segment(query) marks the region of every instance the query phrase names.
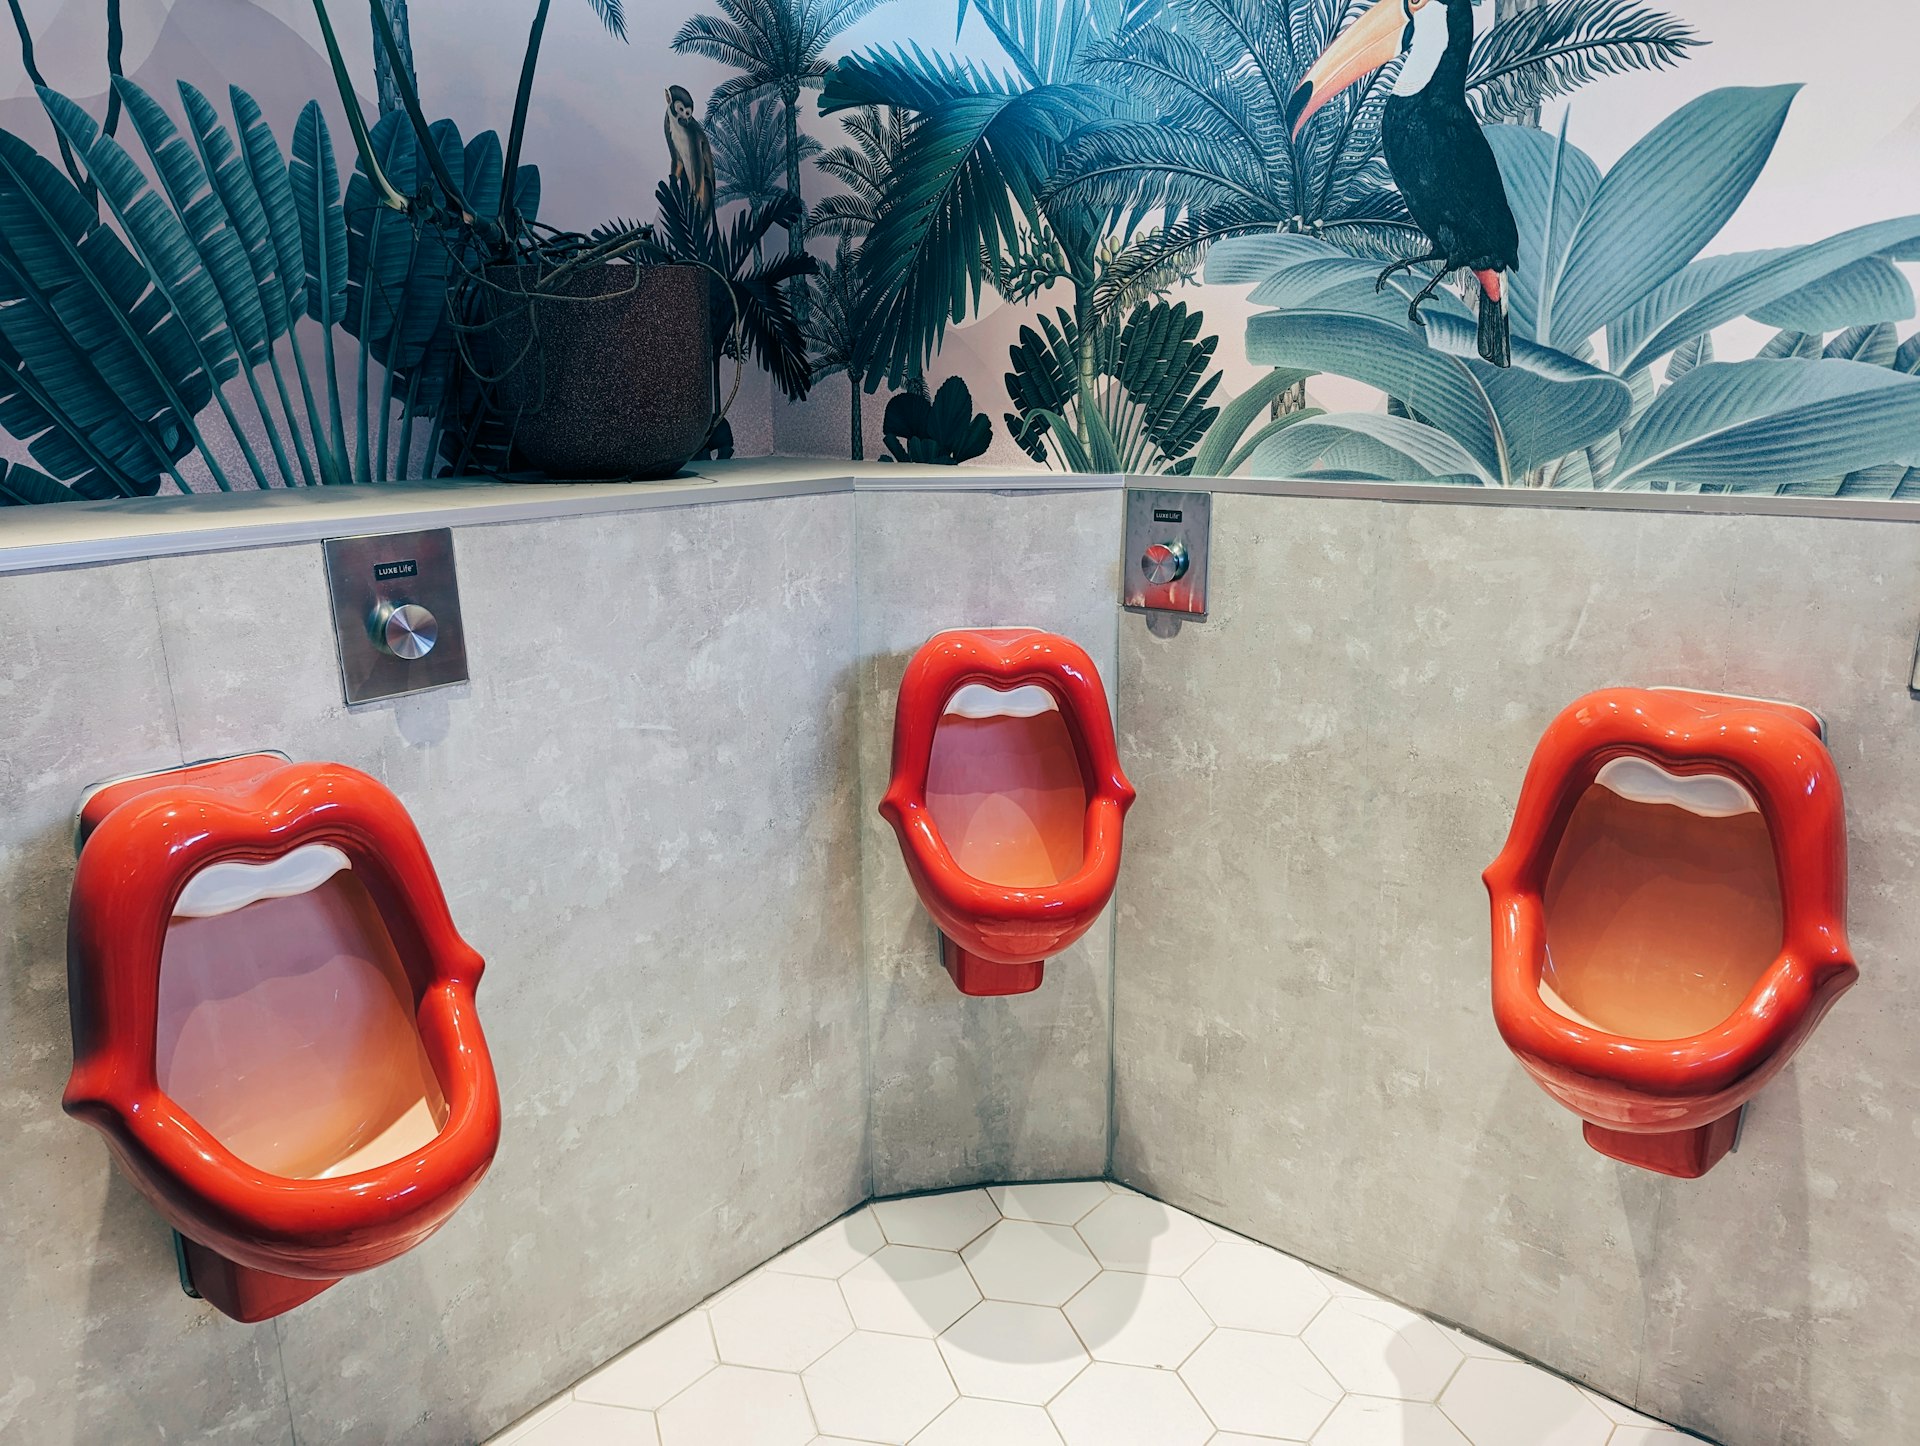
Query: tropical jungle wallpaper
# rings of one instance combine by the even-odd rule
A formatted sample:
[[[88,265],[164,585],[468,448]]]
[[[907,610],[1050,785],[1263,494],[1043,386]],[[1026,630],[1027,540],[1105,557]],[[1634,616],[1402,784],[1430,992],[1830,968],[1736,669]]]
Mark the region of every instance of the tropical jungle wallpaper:
[[[0,503],[526,472],[500,425],[481,318],[501,262],[699,264],[718,296],[709,455],[797,454],[1102,472],[1920,499],[1920,111],[1909,6],[1866,0],[1818,13],[1778,0],[810,0],[466,0],[8,0],[13,52],[0,71]]]

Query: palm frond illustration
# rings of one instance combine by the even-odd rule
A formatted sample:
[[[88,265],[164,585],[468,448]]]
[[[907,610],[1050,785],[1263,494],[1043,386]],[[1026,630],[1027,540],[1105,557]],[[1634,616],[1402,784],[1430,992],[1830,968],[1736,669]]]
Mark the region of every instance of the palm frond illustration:
[[[843,116],[842,125],[850,143],[822,151],[813,162],[824,173],[841,184],[843,191],[823,197],[813,209],[811,226],[816,232],[861,239],[868,235],[878,221],[891,176],[905,154],[911,130],[911,119],[901,110],[866,105]]]
[[[1102,305],[1117,305],[1142,271],[1191,261],[1207,244],[1222,237],[1277,230],[1319,235],[1348,250],[1392,258],[1422,243],[1382,157],[1382,119],[1400,67],[1393,62],[1330,102],[1328,115],[1297,139],[1291,134],[1287,107],[1312,64],[1367,6],[1364,0],[1294,0],[1278,7],[1259,0],[1167,0],[1159,17],[1122,41],[1095,47],[1086,66],[1095,82],[1130,94],[1146,116],[1093,129],[1071,148],[1054,185],[1133,228],[1148,213],[1165,218],[1158,234],[1138,240],[1103,280]],[[1483,120],[1514,120],[1545,98],[1565,94],[1602,75],[1675,64],[1698,41],[1682,22],[1627,0],[1553,0],[1552,4],[1500,20],[1476,40],[1468,81],[1469,100]]]

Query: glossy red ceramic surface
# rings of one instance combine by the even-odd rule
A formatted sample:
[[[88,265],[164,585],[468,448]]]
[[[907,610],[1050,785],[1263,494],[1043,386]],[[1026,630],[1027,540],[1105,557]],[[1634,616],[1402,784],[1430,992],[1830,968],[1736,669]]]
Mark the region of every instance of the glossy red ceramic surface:
[[[202,1295],[242,1320],[276,1314],[340,1277],[385,1263],[421,1242],[446,1220],[480,1181],[496,1150],[501,1122],[497,1087],[473,999],[484,963],[457,933],[425,846],[399,801],[375,780],[346,766],[257,755],[195,766],[110,786],[90,799],[81,817],[81,847],[69,917],[69,989],[75,1060],[63,1101],[68,1112],[101,1130],[119,1163],[165,1219],[189,1241],[189,1266]],[[161,1090],[155,1069],[161,962],[175,903],[191,876],[217,861],[268,862],[310,843],[338,848],[378,912],[410,990],[420,1045],[444,1099],[445,1121],[426,1144],[379,1167],[326,1178],[287,1178],[246,1163]],[[223,1258],[232,1271],[213,1269],[209,1256]]]
[[[897,832],[908,871],[923,903],[946,939],[942,958],[961,991],[981,996],[1027,992],[1041,984],[1041,963],[1085,934],[1106,905],[1117,882],[1124,817],[1135,796],[1120,767],[1107,699],[1093,661],[1067,638],[1035,630],[948,631],[934,636],[910,661],[900,687],[895,722],[891,782],[879,809]],[[1034,685],[1052,694],[1073,744],[1086,800],[1082,854],[1077,867],[1056,882],[1021,886],[985,881],[960,868],[928,805],[927,784],[937,730],[948,703],[959,690],[975,683],[1003,691]]]
[[[1732,1145],[1739,1110],[1783,1066],[1857,974],[1846,937],[1846,839],[1841,785],[1814,714],[1792,706],[1682,691],[1622,689],[1600,691],[1577,700],[1547,728],[1527,773],[1506,846],[1483,874],[1493,905],[1492,1003],[1497,1026],[1525,1067],[1548,1092],[1588,1122],[1588,1142],[1604,1154],[1674,1176],[1703,1175]],[[1772,842],[1782,917],[1780,951],[1737,1007],[1712,1029],[1680,1038],[1644,1039],[1615,1034],[1552,1009],[1540,996],[1549,929],[1543,896],[1568,819],[1605,764],[1624,755],[1641,758],[1676,776],[1721,773],[1741,783],[1758,807]]]

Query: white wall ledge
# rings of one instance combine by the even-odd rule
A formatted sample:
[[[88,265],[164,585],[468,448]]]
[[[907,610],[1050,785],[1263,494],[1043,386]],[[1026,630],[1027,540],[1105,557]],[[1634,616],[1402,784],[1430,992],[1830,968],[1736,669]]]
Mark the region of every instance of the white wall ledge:
[[[1134,483],[1247,495],[1414,504],[1608,511],[1815,518],[1891,522],[1920,522],[1920,502],[1790,496],[1601,491],[1577,489],[1491,488],[1426,484],[1343,482],[1300,480],[1275,481],[1241,478],[1213,479],[1131,479]]]
[[[1123,479],[1055,474],[1048,471],[843,462],[830,459],[766,458],[701,464],[680,478],[652,483],[507,484],[471,478],[347,487],[204,493],[0,509],[0,575],[170,556],[288,544],[365,532],[468,526],[867,490],[1044,492],[1118,489]]]
[[[1427,485],[1078,475],[1026,469],[857,464],[826,459],[766,458],[701,464],[682,478],[653,483],[505,484],[469,479],[346,487],[162,496],[0,510],[0,575],[303,542],[363,532],[466,526],[858,491],[1035,493],[1113,490],[1132,484],[1245,495],[1407,504],[1806,517],[1891,522],[1920,522],[1920,505],[1903,502],[1792,497],[1494,489]]]

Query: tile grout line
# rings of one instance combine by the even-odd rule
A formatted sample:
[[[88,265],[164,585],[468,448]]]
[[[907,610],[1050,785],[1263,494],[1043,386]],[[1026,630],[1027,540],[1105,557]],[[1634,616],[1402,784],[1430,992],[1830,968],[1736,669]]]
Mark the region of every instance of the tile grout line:
[[[284,1338],[281,1318],[275,1317],[272,1322],[272,1327],[284,1404],[286,1408],[289,1438],[293,1446],[300,1446],[300,1440],[291,1399],[290,1384],[284,1358]]]
[[[1119,980],[1117,964],[1121,914],[1118,881],[1114,899],[1109,901],[1107,952],[1108,991],[1106,1027],[1107,1039],[1105,1175],[1110,1180],[1114,1175],[1118,1136],[1117,1085],[1117,1003]],[[1113,702],[1116,743],[1124,736],[1126,696],[1122,650],[1122,633],[1127,615],[1123,608],[1115,605],[1113,637]],[[1117,526],[1124,570],[1127,495],[1123,477]]]
[[[860,564],[861,504],[858,490],[849,491],[848,540],[852,627],[850,654],[853,713],[852,763],[852,840],[856,853],[857,891],[863,1109],[863,1173],[866,1202],[870,1204],[875,1195],[874,1066],[874,1014],[872,992],[872,952],[870,947],[864,763],[867,728],[867,707],[864,684],[862,581]]]
[[[911,1247],[891,1238],[876,1216],[874,1224],[879,1227],[881,1246],[830,1278],[835,1286],[835,1294],[846,1309],[851,1329],[849,1336],[862,1334],[904,1341],[920,1340],[931,1342],[940,1360],[944,1377],[953,1394],[935,1412],[931,1419],[917,1429],[914,1435],[905,1439],[916,1440],[959,1403],[970,1401],[992,1402],[1012,1406],[1037,1408],[1051,1416],[1054,1404],[1096,1364],[1110,1364],[1130,1372],[1153,1374],[1172,1374],[1180,1385],[1182,1395],[1196,1408],[1200,1419],[1217,1434],[1224,1431],[1208,1406],[1183,1373],[1210,1339],[1226,1328],[1212,1320],[1206,1334],[1185,1352],[1179,1363],[1171,1367],[1134,1365],[1124,1361],[1105,1361],[1097,1355],[1079,1326],[1067,1315],[1064,1305],[1047,1307],[1040,1301],[1007,1301],[1002,1297],[987,1294],[980,1286],[971,1265],[962,1252],[980,1242],[999,1225],[1010,1221],[1040,1225],[1057,1225],[1061,1222],[1023,1221],[1006,1214],[991,1187],[972,1186],[946,1192],[919,1192],[903,1199],[938,1199],[941,1194],[981,1194],[996,1219],[958,1245],[923,1246]],[[946,1338],[956,1325],[988,1302],[1049,1309],[1065,1317],[1071,1337],[1085,1354],[1082,1363],[1042,1401],[966,1389],[960,1383],[945,1346]],[[851,1272],[873,1259],[887,1246],[935,1250],[939,1253],[958,1256],[966,1275],[980,1295],[980,1299],[940,1330],[926,1331],[878,1329],[863,1326],[853,1319],[852,1303],[844,1287],[844,1281]],[[1063,1227],[1093,1257],[1097,1267],[1094,1279],[1082,1285],[1075,1296],[1106,1274],[1137,1278],[1142,1281],[1167,1280],[1186,1288],[1186,1275],[1213,1251],[1214,1246],[1226,1242],[1217,1236],[1184,1271],[1172,1275],[1153,1271],[1109,1267],[1100,1260],[1079,1230],[1079,1225],[1099,1210],[1098,1205],[1081,1213],[1080,1221]],[[1511,1357],[1513,1362],[1534,1374],[1555,1380],[1575,1389],[1603,1418],[1607,1429],[1604,1440],[1609,1443],[1623,1440],[1622,1427],[1627,1424],[1612,1418],[1601,1394],[1566,1375],[1520,1357]],[[1465,1430],[1440,1400],[1457,1380],[1472,1356],[1457,1347],[1457,1357],[1437,1395],[1418,1398],[1403,1394],[1377,1397],[1382,1401],[1429,1405],[1458,1430]],[[1305,1342],[1305,1336],[1315,1320],[1334,1307],[1341,1297],[1336,1294],[1322,1301],[1304,1326],[1292,1332],[1243,1327],[1255,1334],[1276,1340],[1292,1339],[1305,1346],[1307,1355],[1331,1376],[1332,1372],[1313,1347]],[[822,1430],[807,1388],[806,1373],[836,1347],[831,1346],[809,1365],[789,1370],[740,1362],[738,1368],[763,1374],[799,1377],[803,1401],[816,1434]],[[721,1359],[717,1339],[707,1307],[703,1304],[692,1309],[708,1315],[707,1338],[714,1350],[713,1362],[697,1379],[668,1400],[675,1399],[721,1366],[729,1363]],[[1321,1429],[1343,1402],[1357,1396],[1368,1397],[1369,1393],[1349,1388],[1335,1375],[1333,1381],[1339,1397],[1329,1400],[1315,1431]],[[1671,1436],[1675,1443],[1696,1438],[1668,1423],[1655,1420],[1652,1430],[1663,1436]],[[1280,1258],[1298,1261],[1298,1257],[1259,1241],[1248,1241],[1255,1247]],[[1444,1329],[1444,1323],[1425,1312],[1403,1307],[1416,1317]],[[633,1410],[649,1415],[659,1432],[658,1409],[633,1406]],[[1202,1219],[1158,1201],[1162,1209],[1198,1221]],[[576,1399],[570,1390],[562,1400]],[[921,1324],[930,1324],[923,1315]],[[1615,1403],[1626,1409],[1625,1403]]]
[[[166,694],[168,711],[175,743],[175,754],[183,765],[186,761],[186,751],[180,721],[179,708],[157,583],[151,558],[142,562],[147,576],[162,670],[162,679]]]
[[[1639,1403],[1643,1393],[1648,1355],[1648,1335],[1651,1323],[1651,1301],[1643,1294],[1641,1316],[1641,1333],[1636,1354],[1636,1368],[1633,1392],[1634,1400],[1628,1404],[1632,1410],[1640,1411]],[[1657,1251],[1668,1192],[1661,1189],[1655,1196],[1655,1210],[1651,1234],[1652,1248]]]

